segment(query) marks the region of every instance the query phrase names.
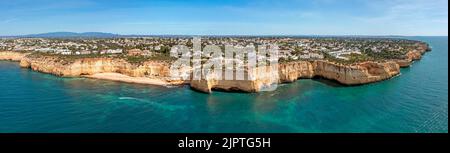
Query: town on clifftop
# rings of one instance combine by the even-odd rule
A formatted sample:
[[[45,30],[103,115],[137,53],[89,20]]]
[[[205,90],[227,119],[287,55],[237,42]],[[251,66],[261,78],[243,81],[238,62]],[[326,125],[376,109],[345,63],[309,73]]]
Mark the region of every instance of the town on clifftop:
[[[255,80],[216,80],[212,79],[190,80],[175,80],[170,77],[170,65],[177,59],[170,55],[178,45],[183,45],[193,49],[192,37],[145,37],[89,38],[4,38],[0,39],[0,60],[9,60],[18,61],[22,67],[45,73],[66,77],[84,77],[134,83],[161,85],[178,85],[189,84],[193,89],[210,94],[214,90],[253,92],[260,92],[265,87],[275,84],[292,82],[298,79],[319,77],[333,80],[345,85],[358,85],[376,82],[388,79],[400,74],[400,68],[411,66],[413,61],[421,59],[422,55],[431,50],[428,44],[418,41],[396,38],[331,37],[237,37],[211,37],[202,37],[201,46],[203,48],[208,45],[217,45],[224,51],[226,46],[233,46],[241,48],[275,44],[279,47],[279,61],[277,65],[279,78],[259,78]],[[246,65],[247,63],[234,58],[236,65]],[[209,60],[211,56],[206,55],[201,58],[202,62]]]

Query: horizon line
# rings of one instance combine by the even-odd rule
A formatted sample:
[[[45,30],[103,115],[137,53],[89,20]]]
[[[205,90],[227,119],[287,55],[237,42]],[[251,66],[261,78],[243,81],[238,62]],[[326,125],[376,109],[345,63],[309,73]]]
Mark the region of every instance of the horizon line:
[[[30,34],[10,35],[0,35],[0,37],[29,37],[34,35],[38,35],[56,33],[73,33],[77,34],[94,33],[98,33],[114,35],[121,36],[334,36],[343,37],[341,36],[354,37],[448,37],[448,35],[406,35],[390,34],[382,35],[384,34],[377,35],[379,34],[123,34],[107,32],[98,32],[92,31],[82,32],[60,31],[54,31],[56,32],[52,32],[34,33]]]

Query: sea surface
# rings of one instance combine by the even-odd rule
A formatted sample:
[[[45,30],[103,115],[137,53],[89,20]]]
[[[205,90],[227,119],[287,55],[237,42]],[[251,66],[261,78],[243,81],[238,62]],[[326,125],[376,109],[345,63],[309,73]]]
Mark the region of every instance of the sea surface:
[[[365,132],[374,133],[448,133],[448,37],[408,37],[427,42],[433,47],[433,51],[426,54],[421,61],[416,62],[411,68],[402,69],[402,75],[383,82],[353,87],[344,87],[325,80],[300,80],[295,83],[281,85],[276,91],[250,94],[244,93],[235,93],[215,92],[210,95],[191,91],[188,86],[171,88],[79,78],[61,78],[20,68],[16,62],[0,61],[0,133],[24,132],[49,133],[89,133],[93,132],[108,133],[167,133],[216,132],[227,133],[231,132],[248,133],[260,132],[291,133],[340,133],[344,132],[357,133]]]

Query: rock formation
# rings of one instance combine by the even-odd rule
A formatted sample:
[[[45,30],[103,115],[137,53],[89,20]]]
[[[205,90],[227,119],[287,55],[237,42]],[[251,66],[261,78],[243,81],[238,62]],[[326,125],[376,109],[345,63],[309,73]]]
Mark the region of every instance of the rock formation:
[[[0,51],[0,60],[4,60],[19,61],[24,57],[30,53],[21,52],[9,51]]]
[[[191,81],[191,87],[202,92],[210,93],[214,89],[224,90],[226,91],[237,90],[247,92],[260,92],[264,87],[268,87],[273,84],[284,83],[290,83],[299,79],[321,77],[339,82],[339,83],[347,85],[358,85],[376,82],[392,78],[400,73],[400,67],[397,63],[393,62],[377,63],[379,62],[364,62],[349,66],[345,65],[341,65],[326,61],[314,61],[310,62],[306,61],[301,61],[297,62],[294,62],[279,64],[278,77],[270,76],[259,78],[255,80],[247,80],[243,81],[237,80],[212,80],[214,79],[207,80]]]
[[[141,64],[132,64],[123,59],[115,58],[86,58],[72,59],[68,61],[55,56],[32,56],[27,53],[21,52],[0,52],[0,60],[7,60],[20,61],[20,67],[29,68],[35,71],[52,74],[64,77],[80,77],[92,75],[100,73],[117,73],[132,77],[157,79],[177,85],[189,83],[192,89],[207,93],[211,93],[214,90],[253,92],[259,92],[276,84],[293,82],[299,79],[308,79],[316,77],[320,77],[336,81],[345,85],[358,85],[376,82],[391,78],[399,74],[401,67],[407,67],[415,60],[419,60],[426,51],[430,51],[428,45],[423,44],[416,50],[411,51],[406,54],[406,59],[396,60],[391,60],[383,62],[379,62],[369,61],[348,65],[339,64],[324,60],[308,61],[299,61],[258,68],[250,72],[246,71],[245,74],[252,74],[256,79],[232,80],[207,79],[184,81],[170,79],[170,63],[166,62],[152,61],[148,61]],[[263,75],[254,75],[259,71],[264,71]],[[279,67],[277,71],[272,68],[275,66]]]
[[[401,68],[409,67],[414,62],[412,61],[420,60],[425,53],[432,50],[431,49],[428,45],[429,44],[422,43],[416,48],[418,49],[410,51],[406,54],[406,58],[405,59],[393,60],[399,64]]]
[[[72,62],[68,62],[63,60],[56,57],[50,56],[31,57],[25,56],[20,61],[20,66],[24,68],[29,68],[35,71],[45,73],[52,74],[63,77],[79,77],[92,75],[100,73],[117,73],[126,75],[132,77],[143,77],[147,78],[158,79],[167,82],[171,82],[175,84],[180,84],[180,81],[176,80],[170,80],[169,74],[170,70],[170,63],[153,61],[148,61],[141,64],[132,64],[122,59],[110,58],[87,58],[77,59]]]

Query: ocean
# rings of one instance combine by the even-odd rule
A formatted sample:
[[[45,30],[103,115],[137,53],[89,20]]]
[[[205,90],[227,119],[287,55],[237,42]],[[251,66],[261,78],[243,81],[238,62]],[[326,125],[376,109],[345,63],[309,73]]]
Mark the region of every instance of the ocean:
[[[326,80],[300,80],[291,84],[283,84],[275,92],[249,93],[237,93],[215,92],[209,95],[190,90],[188,86],[171,88],[145,85],[140,85],[82,78],[62,78],[21,68],[16,62],[0,61],[0,133],[166,133],[208,133],[212,132],[227,133],[366,133],[448,133],[448,37],[407,37],[411,39],[425,41],[433,47],[433,51],[426,54],[423,59],[414,63],[412,67],[403,69],[400,76],[383,82],[351,87],[345,87]]]

